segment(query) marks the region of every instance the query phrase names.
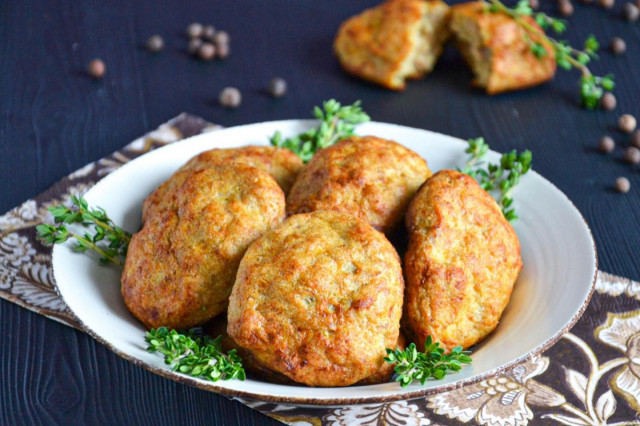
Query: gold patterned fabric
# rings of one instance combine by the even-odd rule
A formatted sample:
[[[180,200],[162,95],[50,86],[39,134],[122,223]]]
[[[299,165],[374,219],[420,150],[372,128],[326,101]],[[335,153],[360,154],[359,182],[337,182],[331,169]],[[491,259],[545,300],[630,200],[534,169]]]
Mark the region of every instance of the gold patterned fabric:
[[[340,407],[304,407],[247,400],[239,401],[285,424],[346,426],[359,425],[427,425],[476,424],[489,426],[541,424],[590,425],[640,425],[640,283],[599,271],[595,293],[586,311],[574,328],[546,352],[492,378],[461,388],[414,400]],[[102,177],[134,158],[157,147],[194,135],[220,128],[197,117],[182,114],[109,156],[87,165],[68,176],[43,193],[0,216],[0,297],[73,327],[79,328],[53,288],[50,264],[51,249],[36,240],[34,226],[50,219],[47,207],[56,203],[70,204],[70,195],[84,192]]]

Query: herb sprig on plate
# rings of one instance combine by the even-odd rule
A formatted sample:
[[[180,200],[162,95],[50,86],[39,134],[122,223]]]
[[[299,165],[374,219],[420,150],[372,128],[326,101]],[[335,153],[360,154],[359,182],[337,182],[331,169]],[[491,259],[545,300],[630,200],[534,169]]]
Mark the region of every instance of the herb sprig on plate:
[[[581,73],[580,83],[580,102],[586,109],[594,109],[598,107],[600,99],[605,91],[611,91],[615,88],[614,75],[610,74],[599,76],[593,75],[588,65],[591,60],[598,59],[597,52],[599,48],[599,44],[595,36],[591,35],[586,39],[581,49],[571,46],[567,41],[555,39],[540,31],[531,24],[527,17],[532,17],[543,30],[553,30],[557,35],[566,32],[566,22],[541,12],[534,13],[528,0],[519,0],[514,8],[509,8],[499,0],[483,0],[487,5],[488,11],[496,13],[503,13],[513,18],[518,25],[528,34],[533,36],[527,38],[532,52],[536,57],[541,58],[548,54],[543,44],[535,39],[539,37],[553,48],[557,65],[566,70],[578,69]]]
[[[531,151],[526,150],[518,154],[516,150],[503,154],[498,164],[494,164],[490,163],[485,166],[482,160],[489,150],[489,146],[482,137],[468,140],[468,146],[465,152],[471,155],[465,166],[460,171],[472,177],[478,181],[481,187],[487,191],[499,190],[499,194],[496,200],[507,220],[512,221],[518,218],[512,205],[513,203],[512,193],[514,189],[519,182],[521,177],[531,169],[532,155]]]
[[[73,250],[77,252],[85,252],[90,249],[101,255],[100,261],[105,264],[112,263],[122,267],[131,237],[131,234],[115,224],[108,216],[104,209],[99,207],[95,209],[89,207],[87,201],[80,195],[71,196],[72,208],[62,205],[56,205],[48,208],[54,219],[54,225],[44,223],[36,226],[37,237],[49,244],[64,243],[70,238],[77,240]],[[68,229],[70,224],[78,224],[86,227],[88,231],[80,234]]]
[[[234,349],[225,354],[222,349],[220,336],[214,339],[207,336],[198,337],[191,331],[183,333],[163,327],[152,329],[146,333],[145,340],[149,345],[146,349],[152,353],[158,352],[164,355],[165,364],[172,366],[174,371],[215,382],[221,380],[230,380],[235,379],[243,381],[247,378],[241,360]]]
[[[270,139],[270,143],[276,147],[289,149],[301,158],[304,163],[308,162],[316,152],[354,134],[355,125],[365,122],[370,121],[369,115],[361,109],[360,100],[350,105],[343,106],[334,99],[323,102],[322,108],[315,106],[313,112],[314,117],[320,121],[319,126],[311,129],[295,137],[284,139],[280,131],[276,131]]]
[[[415,344],[411,343],[406,349],[386,349],[387,355],[384,359],[387,363],[395,364],[394,370],[396,374],[396,381],[400,382],[402,387],[408,387],[414,380],[418,380],[423,386],[428,378],[438,379],[442,379],[447,373],[458,371],[462,368],[462,364],[470,364],[472,359],[469,355],[471,351],[463,351],[461,346],[453,348],[448,355],[438,342],[434,342],[429,335],[426,340],[424,352],[419,352]]]

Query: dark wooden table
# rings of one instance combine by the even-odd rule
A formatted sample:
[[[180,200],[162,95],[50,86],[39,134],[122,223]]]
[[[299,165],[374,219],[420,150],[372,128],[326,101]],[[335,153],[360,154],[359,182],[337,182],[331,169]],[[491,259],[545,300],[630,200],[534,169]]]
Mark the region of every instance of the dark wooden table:
[[[620,19],[621,2],[612,12],[578,3],[566,37],[575,44],[593,32],[606,47],[613,36],[624,36],[628,46],[626,55],[616,58],[605,50],[593,68],[599,73],[610,72],[616,75],[618,107],[614,112],[585,112],[576,105],[577,73],[560,72],[551,85],[491,98],[470,87],[471,74],[455,51],[448,50],[433,73],[424,80],[411,83],[405,93],[393,93],[354,79],[341,72],[332,54],[331,43],[339,22],[377,1],[198,1],[182,2],[130,1],[114,2],[85,1],[5,0],[0,5],[0,213],[39,193],[70,172],[113,151],[184,110],[225,126],[277,119],[307,118],[312,107],[331,97],[350,103],[359,98],[374,120],[410,125],[466,138],[484,135],[496,151],[532,149],[535,169],[566,193],[586,218],[596,239],[601,270],[640,280],[640,178],[637,168],[621,160],[628,138],[615,130],[616,117],[625,112],[640,116],[640,24],[630,24]],[[87,335],[0,300],[0,424],[273,424],[277,422],[226,398],[163,379],[122,360]],[[195,21],[211,24],[230,33],[232,55],[224,62],[202,63],[187,56],[184,27]],[[227,111],[216,104],[218,94],[224,86],[237,86],[243,93],[242,107]],[[277,75],[289,81],[289,95],[276,101],[263,94],[266,83]],[[107,74],[98,82],[83,73],[88,62],[97,56],[106,62]],[[166,47],[162,53],[150,54],[142,47],[149,36],[158,33],[165,37]],[[596,150],[599,136],[609,133],[616,139],[617,149],[608,156]],[[615,192],[612,185],[618,176],[628,176],[632,189],[626,196]],[[556,3],[548,2],[542,8],[554,12]]]

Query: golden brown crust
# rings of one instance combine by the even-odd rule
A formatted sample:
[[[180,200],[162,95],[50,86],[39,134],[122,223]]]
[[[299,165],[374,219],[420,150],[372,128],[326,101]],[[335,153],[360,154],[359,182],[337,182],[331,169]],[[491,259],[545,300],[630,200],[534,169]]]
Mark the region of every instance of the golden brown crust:
[[[401,90],[405,88],[405,79],[421,77],[432,70],[446,40],[449,34],[447,24],[448,6],[440,0],[427,1],[421,0],[392,0],[367,10],[345,21],[339,29],[334,45],[334,50],[342,66],[347,72],[394,90]]]
[[[225,310],[240,259],[251,242],[284,219],[285,207],[284,194],[273,178],[265,172],[243,164],[211,166],[206,169],[181,171],[182,183],[173,187],[166,195],[163,210],[154,215],[131,240],[122,277],[122,296],[127,307],[133,315],[149,328],[164,326],[179,329],[200,325]]]
[[[398,255],[386,238],[367,223],[347,214],[325,211],[291,216],[280,226],[262,236],[250,246],[241,262],[229,302],[228,319],[228,334],[241,346],[249,350],[259,363],[296,381],[312,386],[347,386],[373,375],[382,366],[386,348],[397,343],[404,285]]]
[[[369,222],[374,228],[386,233],[392,230],[401,223],[409,203],[422,184],[431,174],[425,160],[416,153],[395,142],[371,136],[359,137],[355,136],[343,140],[332,146],[319,151],[301,172],[287,198],[287,211],[289,215],[319,210],[332,210],[351,214]]]
[[[157,188],[143,203],[142,218],[143,223],[157,211],[161,210],[165,194],[183,182],[183,177],[189,175],[181,172],[187,170],[197,169],[234,162],[250,165],[267,172],[276,180],[286,194],[288,193],[303,165],[302,161],[292,151],[271,146],[246,146],[241,148],[214,149],[202,152],[192,158],[178,170],[175,175]]]
[[[407,336],[422,347],[427,336],[431,336],[449,350],[456,346],[470,347],[483,338],[497,326],[500,317],[509,300],[513,286],[522,266],[519,239],[492,197],[469,176],[453,170],[442,170],[431,177],[423,186],[411,204],[406,219],[407,226],[410,236],[409,248],[405,256],[406,291],[403,324],[407,329]]]
[[[556,68],[554,48],[539,35],[544,32],[530,16],[521,18],[533,29],[527,33],[512,17],[502,13],[493,13],[486,10],[486,5],[481,2],[471,2],[451,6],[451,18],[450,25],[456,44],[476,75],[475,84],[486,89],[487,93],[494,94],[506,91],[522,89],[540,84],[553,78]],[[538,58],[532,53],[529,39],[542,45],[548,54]]]

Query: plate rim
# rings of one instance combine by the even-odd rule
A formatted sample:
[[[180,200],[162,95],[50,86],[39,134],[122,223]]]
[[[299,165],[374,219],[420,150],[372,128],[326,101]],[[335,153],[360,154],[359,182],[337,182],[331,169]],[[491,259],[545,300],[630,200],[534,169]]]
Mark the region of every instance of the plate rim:
[[[580,211],[569,197],[554,184],[533,169],[531,173],[535,174],[560,194],[570,205],[582,221],[591,242],[594,256],[594,270],[588,294],[580,307],[560,330],[544,342],[520,357],[488,371],[447,384],[409,392],[378,396],[331,398],[321,397],[299,397],[268,395],[218,386],[216,382],[207,382],[197,378],[178,373],[169,369],[157,367],[135,357],[117,348],[87,325],[68,305],[58,286],[53,259],[59,246],[53,245],[51,256],[51,271],[53,286],[57,295],[64,303],[67,311],[77,323],[81,330],[89,335],[120,357],[135,365],[162,377],[204,390],[214,392],[227,397],[257,400],[262,402],[294,404],[300,406],[335,406],[356,405],[366,403],[382,403],[403,400],[410,400],[449,391],[473,384],[509,370],[541,354],[558,341],[574,326],[583,315],[593,296],[598,276],[598,253],[591,229]],[[266,121],[222,128],[221,131],[245,127],[283,123],[313,123],[318,121],[311,119],[288,119],[282,120]],[[437,134],[461,142],[465,142],[461,138],[421,128],[371,120],[369,123],[376,125],[394,126]],[[180,140],[175,143],[183,142],[205,135],[218,133],[217,131],[204,133]],[[91,190],[94,186],[108,178],[112,172],[97,181],[87,191]],[[171,143],[148,152],[154,152],[175,145]],[[145,153],[122,166],[124,167],[149,153]],[[300,385],[301,390],[314,388]]]

